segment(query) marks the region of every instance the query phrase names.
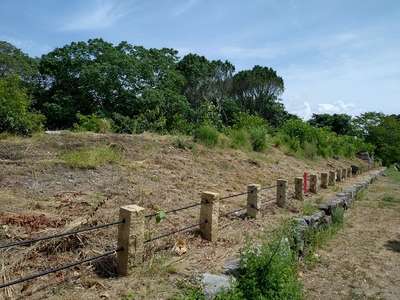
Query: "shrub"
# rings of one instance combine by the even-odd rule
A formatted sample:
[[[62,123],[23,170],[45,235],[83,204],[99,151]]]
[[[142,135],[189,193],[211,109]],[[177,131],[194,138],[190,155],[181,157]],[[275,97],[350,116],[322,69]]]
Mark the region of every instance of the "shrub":
[[[194,135],[194,141],[202,144],[206,146],[211,148],[215,146],[218,143],[219,133],[215,128],[208,125],[201,125],[195,130]]]
[[[278,231],[269,236],[265,235],[262,239],[262,246],[256,246],[250,238],[247,238],[244,248],[240,250],[240,260],[241,274],[231,289],[218,295],[218,299],[302,299],[303,296],[301,284],[298,280],[297,263],[294,255],[291,249],[291,243],[293,234],[286,227],[282,230]]]
[[[76,115],[76,116],[79,122],[74,124],[74,130],[77,131],[88,131],[92,132],[105,134],[106,133],[111,133],[112,131],[112,125],[110,121],[104,118],[101,118],[95,114],[89,115],[91,116],[86,116],[79,114]]]
[[[251,127],[249,130],[249,136],[251,145],[253,150],[259,152],[266,150],[267,146],[267,131],[265,127],[263,126],[260,126],[256,127]]]
[[[8,75],[4,78],[0,79],[0,132],[7,132],[11,134],[26,135],[39,131],[43,129],[43,122],[45,121],[45,117],[40,113],[34,111],[30,111],[29,109],[31,105],[31,100],[27,93],[26,89],[22,89],[19,87],[20,83],[19,75]]]
[[[235,149],[240,149],[238,148],[247,149],[249,148],[249,139],[248,134],[245,130],[241,129],[239,130],[233,129],[231,129],[227,131],[227,133],[231,140],[231,144],[230,146]]]

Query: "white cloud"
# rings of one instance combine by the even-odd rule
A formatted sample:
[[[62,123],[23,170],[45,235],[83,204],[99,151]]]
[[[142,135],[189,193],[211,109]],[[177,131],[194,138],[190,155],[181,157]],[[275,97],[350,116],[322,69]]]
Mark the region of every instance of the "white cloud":
[[[182,5],[177,8],[174,14],[176,16],[178,16],[182,14],[196,4],[199,0],[194,0],[186,1],[186,0],[182,2]]]
[[[119,2],[115,0],[98,0],[93,2],[92,1],[93,5],[84,9],[79,9],[80,13],[69,18],[64,25],[59,28],[60,31],[68,31],[91,30],[95,30],[102,29],[113,26],[118,20],[130,12],[130,11],[123,2]]]
[[[295,107],[290,113],[297,115],[299,117],[304,120],[309,120],[312,116],[313,113],[310,105],[308,102],[304,101],[303,104],[301,104]]]
[[[318,104],[318,106],[317,110],[319,114],[347,114],[351,116],[355,116],[359,115],[365,111],[362,109],[357,108],[357,106],[353,103],[345,103],[342,101],[337,101],[331,104],[330,103]]]

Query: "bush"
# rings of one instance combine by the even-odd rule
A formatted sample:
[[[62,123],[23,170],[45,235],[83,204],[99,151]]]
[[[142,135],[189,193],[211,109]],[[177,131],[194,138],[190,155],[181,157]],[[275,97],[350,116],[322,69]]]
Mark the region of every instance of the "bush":
[[[195,130],[194,135],[194,141],[202,144],[210,148],[214,147],[218,142],[219,134],[219,133],[215,128],[208,125],[201,125]]]
[[[106,133],[110,133],[113,131],[111,122],[104,118],[100,118],[100,117],[94,114],[90,115],[91,116],[86,116],[79,114],[76,115],[76,116],[79,122],[74,124],[74,130],[77,131],[88,131],[92,132],[105,134]]]
[[[242,129],[238,130],[234,129],[231,129],[226,131],[227,135],[230,137],[231,141],[231,142],[230,146],[235,149],[240,149],[240,148],[244,149],[249,150],[249,140],[248,133],[244,130]]]
[[[20,89],[20,78],[16,75],[9,75],[0,80],[0,132],[7,132],[11,134],[26,135],[39,131],[43,129],[43,122],[45,121],[45,117],[40,113],[29,110],[31,103],[30,99],[27,93],[26,89]]]
[[[267,146],[267,131],[265,127],[263,126],[259,126],[257,127],[253,127],[249,129],[249,132],[250,142],[253,150],[259,152],[266,150]]]
[[[291,249],[293,233],[285,228],[269,236],[264,236],[262,242],[262,246],[256,246],[251,239],[247,239],[244,248],[240,250],[240,260],[241,274],[231,289],[218,295],[217,299],[302,299],[303,297],[301,284],[298,280],[297,263],[294,255]]]

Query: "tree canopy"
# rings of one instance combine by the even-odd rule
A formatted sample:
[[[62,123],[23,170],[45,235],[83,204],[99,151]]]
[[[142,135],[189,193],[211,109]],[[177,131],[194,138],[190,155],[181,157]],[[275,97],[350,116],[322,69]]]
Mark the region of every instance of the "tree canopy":
[[[255,65],[252,69],[235,72],[235,66],[227,60],[209,60],[205,57],[191,53],[180,58],[176,50],[169,48],[157,49],[131,45],[123,40],[117,46],[98,38],[69,44],[55,49],[39,58],[31,58],[9,43],[0,40],[0,132],[28,134],[42,128],[53,129],[92,128],[99,131],[102,123],[116,132],[127,133],[139,133],[147,130],[165,133],[200,134],[199,128],[209,133],[215,130],[228,134],[237,131],[237,137],[246,142],[243,131],[265,144],[265,134],[276,134],[290,145],[290,149],[308,148],[315,147],[317,152],[323,156],[344,153],[351,155],[356,151],[376,149],[375,153],[386,164],[400,160],[398,145],[400,138],[400,115],[387,116],[381,113],[369,112],[353,118],[345,114],[314,114],[308,122],[304,122],[298,117],[287,112],[281,100],[285,87],[283,78],[271,67]]]

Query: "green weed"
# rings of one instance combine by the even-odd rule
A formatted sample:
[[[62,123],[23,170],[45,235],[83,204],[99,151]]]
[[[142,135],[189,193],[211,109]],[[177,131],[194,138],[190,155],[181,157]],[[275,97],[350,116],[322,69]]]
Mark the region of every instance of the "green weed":
[[[110,163],[118,163],[122,158],[122,153],[117,149],[104,145],[97,147],[85,147],[82,149],[74,150],[70,150],[64,151],[60,153],[60,158],[65,161],[65,163],[68,167],[76,169],[94,169],[97,167]]]

